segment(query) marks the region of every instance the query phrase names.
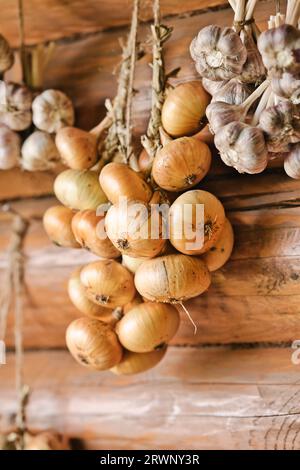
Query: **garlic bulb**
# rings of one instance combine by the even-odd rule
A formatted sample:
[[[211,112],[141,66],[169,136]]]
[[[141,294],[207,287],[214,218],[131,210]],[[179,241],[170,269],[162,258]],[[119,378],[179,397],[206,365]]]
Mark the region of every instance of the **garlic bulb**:
[[[9,45],[9,44],[5,38],[0,34],[0,74],[11,68],[14,62],[14,57],[13,52]]]
[[[242,81],[249,84],[251,83],[256,84],[264,80],[266,74],[266,70],[263,63],[262,58],[259,52],[256,44],[253,38],[252,30],[243,28],[240,33],[240,37],[247,51],[247,59],[243,66],[243,68],[239,78]]]
[[[240,105],[250,96],[252,91],[246,83],[243,83],[237,79],[233,78],[224,85],[213,95],[212,102],[224,102],[229,104]]]
[[[268,150],[271,152],[286,152],[290,143],[296,143],[300,141],[300,121],[299,106],[293,104],[289,101],[281,101],[275,106],[268,107],[260,114],[259,125],[266,135],[266,142],[268,146]]]
[[[293,146],[290,152],[286,158],[284,162],[284,169],[288,176],[295,179],[300,179],[300,143],[298,143]]]
[[[20,156],[20,139],[19,135],[10,129],[6,126],[0,123],[0,170],[7,170],[13,168],[19,164]]]
[[[294,104],[300,104],[300,76],[294,76],[289,73],[284,73],[280,76],[274,77],[271,82],[271,86],[273,91],[276,95],[290,100]]]
[[[220,89],[228,83],[228,81],[226,80],[222,81],[222,80],[217,81],[215,80],[211,80],[204,77],[202,79],[202,83],[203,87],[210,95],[214,96]]]
[[[71,101],[62,91],[50,89],[43,92],[35,98],[32,104],[33,118],[33,122],[38,129],[51,133],[55,133],[60,129],[66,126],[72,126],[74,123],[74,109]]]
[[[190,52],[193,59],[195,61],[196,69],[201,76],[213,80],[228,80],[240,74],[247,57],[247,51],[238,34],[232,28],[222,28],[216,25],[211,25],[203,28],[193,40],[190,47]]]
[[[288,24],[284,24],[278,27],[270,29],[264,32],[259,36],[258,43],[258,48],[261,54],[263,62],[269,73],[273,76],[281,76],[285,71],[294,74],[300,74],[300,60],[299,56],[300,42],[300,30]]]
[[[262,130],[257,127],[250,126],[241,122],[236,121],[228,124],[217,132],[215,136],[215,144],[220,153],[221,158],[226,165],[234,167],[239,172],[253,174],[262,172],[266,168],[268,160],[268,154],[264,136]]]
[[[24,85],[15,84],[11,82],[7,83],[0,81],[0,122],[6,125],[13,130],[19,131],[27,129],[31,124],[31,114],[32,94],[29,88]]]
[[[243,116],[242,109],[238,106],[223,102],[216,101],[211,103],[207,108],[206,112],[209,123],[210,130],[215,134],[223,127],[228,124],[234,121],[238,121],[243,120]]]
[[[53,139],[47,132],[39,131],[35,131],[27,138],[23,144],[21,152],[22,152],[22,160],[21,162],[23,169],[30,171],[46,171],[51,169],[56,166],[60,159],[56,146]]]

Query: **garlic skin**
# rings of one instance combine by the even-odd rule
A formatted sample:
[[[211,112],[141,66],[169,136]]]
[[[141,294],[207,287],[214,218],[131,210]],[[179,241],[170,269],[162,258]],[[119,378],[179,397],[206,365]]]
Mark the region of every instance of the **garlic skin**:
[[[11,68],[14,62],[14,55],[12,50],[8,42],[4,37],[4,36],[0,34],[0,74]]]
[[[24,85],[20,85],[12,82],[6,83],[0,80],[0,123],[4,124],[14,131],[21,131],[27,129],[31,124],[32,112],[31,114],[32,94],[29,88]]]
[[[273,91],[277,96],[288,99],[294,104],[300,104],[300,75],[294,76],[289,73],[284,73],[278,77],[274,77],[271,82],[271,86]]]
[[[52,133],[56,133],[60,129],[67,126],[73,126],[75,117],[73,105],[70,99],[62,91],[50,89],[43,92],[35,98],[32,104],[33,118],[32,116],[33,122],[38,129]]]
[[[283,152],[288,151],[289,144],[300,142],[300,119],[299,108],[297,105],[293,105],[290,101],[281,101],[275,106],[268,107],[260,114],[259,125],[266,135],[266,142],[268,146],[268,150],[271,152]]]
[[[300,143],[293,145],[292,149],[286,158],[284,162],[284,169],[288,176],[295,179],[300,179]]]
[[[52,169],[56,166],[60,159],[58,152],[53,139],[47,132],[39,131],[35,131],[24,141],[21,152],[22,154],[22,161],[21,159],[22,168],[29,171],[46,171]]]
[[[247,51],[238,34],[232,29],[228,27],[222,28],[216,25],[211,25],[203,28],[193,40],[190,47],[190,52],[192,57],[195,62],[196,69],[201,76],[213,80],[229,80],[237,75],[241,73],[244,64],[247,58]]]
[[[262,59],[252,35],[252,32],[247,29],[243,29],[240,33],[240,37],[247,51],[247,59],[244,65],[241,73],[239,77],[241,81],[249,84],[251,83],[256,84],[262,82],[265,78],[266,74],[266,70],[263,63]]]
[[[242,83],[237,79],[234,78],[229,81],[215,93],[212,99],[212,102],[224,102],[229,104],[240,105],[251,95],[252,91],[246,83]]]
[[[294,74],[300,74],[300,60],[299,56],[300,42],[300,31],[291,25],[287,24],[284,24],[278,27],[270,29],[264,32],[259,36],[258,43],[258,48],[261,54],[263,62],[268,71],[271,76],[281,76],[283,72],[288,72]]]
[[[241,122],[236,121],[228,124],[220,129],[215,136],[215,144],[220,153],[221,158],[226,165],[234,167],[238,172],[243,173],[255,174],[261,172],[266,168],[268,161],[268,154],[264,136],[262,130],[257,127],[253,127]]]
[[[234,121],[238,121],[242,120],[243,116],[242,110],[237,106],[224,102],[215,101],[211,103],[207,108],[206,113],[209,123],[210,130],[215,134],[223,127],[228,124]]]
[[[213,96],[227,84],[228,82],[227,80],[223,80],[217,81],[208,79],[204,77],[202,79],[202,83],[203,87],[209,94]]]
[[[13,131],[3,124],[0,124],[0,170],[8,170],[15,167],[19,165],[20,157],[21,149],[20,151],[21,141],[19,135]]]

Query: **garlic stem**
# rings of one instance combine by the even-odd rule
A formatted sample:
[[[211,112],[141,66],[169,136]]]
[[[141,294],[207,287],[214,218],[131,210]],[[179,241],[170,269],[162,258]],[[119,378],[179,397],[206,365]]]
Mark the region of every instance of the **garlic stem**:
[[[266,108],[268,108],[274,105],[274,93],[272,92],[269,97],[268,100]]]
[[[281,14],[282,13],[277,13],[275,17],[275,27],[278,27],[285,23],[285,15]]]
[[[257,0],[250,0],[247,2],[245,18],[246,21],[251,19],[253,16],[254,10],[256,6],[257,2]]]
[[[269,85],[269,80],[265,80],[251,95],[247,98],[241,106],[242,110],[244,110],[245,113],[247,113],[252,104],[260,97]]]
[[[242,22],[245,16],[245,4],[246,4],[245,0],[237,0],[235,12],[234,19],[235,22]]]
[[[267,106],[267,103],[270,95],[272,91],[270,85],[264,92],[261,98],[253,117],[252,122],[251,120],[251,125],[256,126],[259,121],[260,115],[264,110]]]
[[[229,4],[230,4],[234,12],[235,12],[236,6],[236,0],[229,0]]]
[[[300,4],[299,0],[288,0],[286,14],[286,20],[285,20],[287,24],[290,24],[296,27],[299,19],[300,13]]]

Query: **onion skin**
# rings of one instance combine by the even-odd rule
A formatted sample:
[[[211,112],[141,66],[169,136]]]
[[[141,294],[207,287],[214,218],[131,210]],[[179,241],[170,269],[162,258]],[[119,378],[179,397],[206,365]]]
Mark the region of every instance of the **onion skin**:
[[[94,302],[107,308],[116,308],[124,305],[132,301],[136,293],[132,274],[122,265],[113,260],[101,260],[89,264],[82,269],[80,278],[82,283],[85,287],[88,298]]]
[[[141,258],[133,257],[123,254],[122,257],[122,263],[128,270],[134,274],[137,270],[140,265],[144,262],[144,258]]]
[[[193,138],[205,143],[210,146],[213,145],[214,141],[214,136],[210,130],[209,125],[210,124],[206,124],[206,126],[197,133],[193,135]]]
[[[213,195],[207,191],[197,190],[191,190],[179,196],[172,205],[170,209],[170,240],[173,246],[179,251],[185,254],[194,255],[198,255],[204,253],[214,245],[221,234],[225,221],[225,212],[222,203]],[[198,203],[204,205],[204,244],[198,247],[189,248],[187,245],[196,241],[196,235],[191,239],[187,239],[183,229],[190,225],[191,221],[184,219],[184,214],[183,209],[186,204],[192,205],[194,209]],[[193,209],[193,217],[192,221],[194,231],[196,231],[196,211]],[[203,226],[199,226],[198,231],[203,230]]]
[[[155,181],[160,187],[168,191],[181,191],[189,188],[195,185],[204,178],[210,168],[211,162],[211,153],[209,148],[205,143],[191,137],[183,137],[170,142],[157,152],[153,163],[152,174]]]
[[[72,231],[71,225],[74,214],[72,210],[67,207],[57,205],[47,209],[43,217],[43,225],[46,232],[48,236],[52,242],[59,246],[71,248],[80,248],[80,244],[76,240]]]
[[[101,238],[97,228],[102,223],[104,228],[105,215],[97,216],[95,210],[87,210],[83,211],[80,211],[75,214],[72,220],[72,229],[75,237],[80,246],[86,248],[95,254],[103,258],[113,259],[119,257],[120,253],[111,242],[107,236],[104,240]]]
[[[64,127],[57,132],[55,140],[56,146],[60,154],[62,160],[70,169],[81,170],[88,169],[95,165],[98,159],[97,142],[97,137],[93,134],[83,130],[73,127]]]
[[[118,364],[121,360],[123,351],[115,333],[109,325],[96,319],[85,317],[74,320],[68,327],[66,334],[66,341],[69,351],[79,364],[94,370],[106,370],[111,368]]]
[[[134,298],[130,303],[126,304],[123,308],[123,314],[126,315],[130,310],[144,302],[143,298],[137,293],[136,294]]]
[[[135,284],[136,288],[141,295],[148,300],[153,301],[171,303],[181,302],[197,296],[207,290],[211,282],[211,277],[207,267],[201,259],[180,254],[173,254],[160,257],[145,261],[138,269],[135,275]]]
[[[114,205],[109,209],[105,219],[105,228],[108,236],[113,244],[122,254],[126,254],[133,257],[142,258],[152,258],[161,252],[166,243],[166,239],[162,238],[163,219],[160,213],[157,214],[158,230],[157,238],[152,238],[151,233],[152,228],[155,229],[154,222],[152,226],[152,220],[150,207],[142,203],[131,201],[127,206],[127,213],[124,209],[123,205]]]
[[[99,184],[98,177],[96,172],[86,170],[82,171],[78,170],[68,169],[59,174],[55,180],[54,185],[54,192],[58,200],[64,205],[72,209],[81,210],[95,210],[102,204],[107,202],[107,199]]]
[[[162,349],[154,351],[143,353],[136,353],[129,351],[124,351],[123,357],[120,363],[111,369],[111,373],[112,372],[117,375],[132,375],[141,373],[146,371],[154,367],[162,360],[166,353],[167,348],[162,348]]]
[[[113,162],[104,166],[100,174],[100,184],[109,201],[110,201],[114,204],[118,204],[120,197],[125,197],[130,201],[134,201],[149,202],[152,196],[152,190],[139,174],[124,164]]]
[[[74,306],[82,313],[87,316],[96,318],[100,319],[105,322],[111,322],[113,318],[112,319],[112,314],[113,310],[103,307],[91,301],[86,295],[85,288],[81,282],[80,275],[82,268],[77,268],[71,275],[68,282],[68,291],[69,297]]]
[[[178,330],[180,322],[180,317],[176,308],[171,305],[160,303],[142,303],[127,313],[116,325],[116,332],[120,342],[127,350],[138,353],[150,352],[160,348],[171,340]]]
[[[150,175],[151,171],[151,160],[149,155],[145,149],[143,149],[140,153],[138,159],[138,165],[140,170],[143,174],[143,175],[147,177]]]
[[[199,131],[203,125],[202,120],[205,116],[205,110],[210,101],[210,96],[204,89],[200,81],[191,81],[179,85],[168,94],[164,103],[162,110],[162,124],[165,131],[172,137],[179,137],[192,135]]]
[[[202,258],[211,273],[219,269],[227,262],[231,255],[233,249],[234,243],[234,234],[232,226],[228,219],[226,217],[225,222],[223,229],[219,238],[216,242],[207,252],[203,254]]]

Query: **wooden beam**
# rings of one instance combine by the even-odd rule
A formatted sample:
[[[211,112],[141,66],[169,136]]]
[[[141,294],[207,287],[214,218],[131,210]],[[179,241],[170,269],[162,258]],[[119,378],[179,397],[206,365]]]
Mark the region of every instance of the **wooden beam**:
[[[299,449],[300,444],[299,427],[300,406],[299,365],[294,365],[291,360],[292,350],[288,348],[248,349],[233,349],[226,347],[214,348],[170,348],[161,364],[149,372],[132,377],[117,377],[108,372],[95,373],[76,364],[67,352],[27,352],[25,359],[26,368],[25,373],[26,381],[33,388],[28,410],[28,423],[31,428],[37,430],[52,428],[69,436],[83,439],[86,448],[99,449],[246,449]],[[0,409],[2,430],[11,428],[16,404],[14,385],[14,358],[9,354],[8,364],[0,369],[1,386],[0,391]]]

